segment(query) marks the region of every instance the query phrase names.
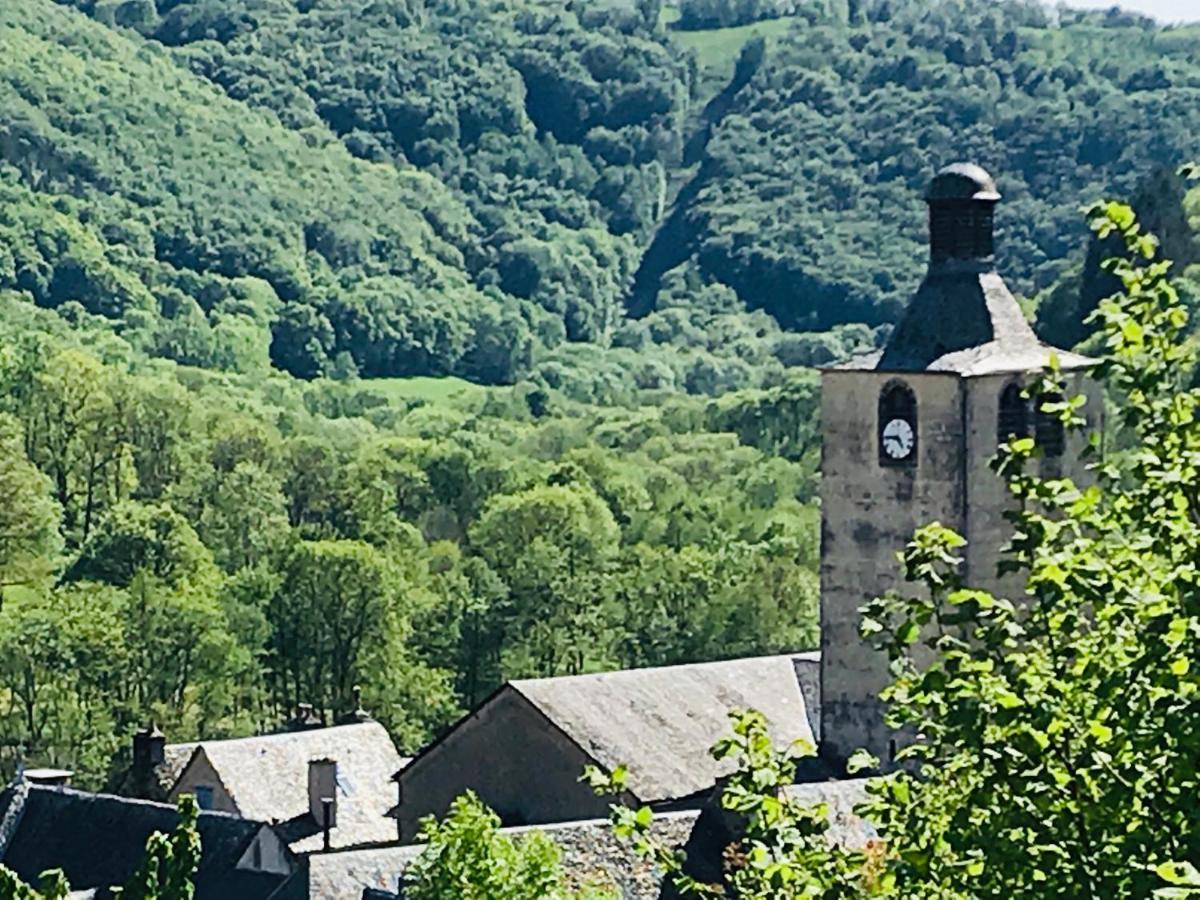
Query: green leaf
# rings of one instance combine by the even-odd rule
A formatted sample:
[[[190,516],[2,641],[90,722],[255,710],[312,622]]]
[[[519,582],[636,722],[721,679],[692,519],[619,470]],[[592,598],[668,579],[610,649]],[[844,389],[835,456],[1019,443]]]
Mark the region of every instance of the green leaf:
[[[997,693],[996,697],[996,701],[1002,708],[1011,709],[1021,706],[1023,703],[1022,699],[1016,694],[1010,691],[1005,690]]]
[[[1200,871],[1190,862],[1171,862],[1163,862],[1154,868],[1155,873],[1163,880],[1172,885],[1178,885],[1192,887],[1200,887]]]
[[[864,749],[859,749],[853,753],[847,762],[846,769],[849,774],[855,774],[864,771],[878,769],[880,760]]]

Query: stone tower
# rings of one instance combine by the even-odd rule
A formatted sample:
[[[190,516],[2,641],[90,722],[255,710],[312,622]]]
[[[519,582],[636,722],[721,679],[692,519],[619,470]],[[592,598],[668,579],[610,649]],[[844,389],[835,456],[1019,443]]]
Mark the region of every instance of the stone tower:
[[[937,520],[966,536],[965,572],[970,584],[1016,597],[1022,582],[997,577],[997,560],[1009,534],[1003,514],[1012,502],[1003,481],[988,468],[1000,442],[1011,435],[1033,435],[1042,447],[1040,465],[1046,473],[1083,474],[1078,456],[1086,437],[1064,434],[1060,422],[1037,412],[1037,404],[1022,398],[1023,385],[1056,355],[1074,393],[1087,393],[1088,432],[1101,429],[1102,401],[1099,389],[1084,374],[1091,360],[1046,346],[1038,340],[994,265],[993,212],[1000,197],[993,179],[977,165],[957,164],[940,171],[929,186],[930,259],[928,272],[884,350],[822,373],[822,419],[823,423],[821,585],[822,676],[821,753],[836,764],[861,747],[890,765],[896,750],[895,736],[885,728],[878,693],[888,680],[886,657],[871,651],[859,637],[860,607],[870,599],[902,584],[897,556],[920,526]]]

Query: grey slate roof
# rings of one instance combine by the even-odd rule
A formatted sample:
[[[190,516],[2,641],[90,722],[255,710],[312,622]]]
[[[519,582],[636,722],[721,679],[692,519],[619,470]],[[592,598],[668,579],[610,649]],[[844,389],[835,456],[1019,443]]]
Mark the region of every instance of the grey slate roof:
[[[966,377],[997,373],[1037,371],[1047,367],[1051,354],[1056,354],[1063,370],[1092,366],[1093,361],[1075,353],[1055,349],[1040,342],[1000,275],[983,262],[953,260],[933,265],[882,352],[858,358],[841,368],[955,373]]]
[[[535,831],[547,834],[561,849],[563,867],[572,888],[597,882],[616,887],[622,900],[655,900],[660,894],[661,876],[635,855],[629,845],[615,838],[608,820],[588,820],[550,825],[504,829],[503,833],[518,839]],[[393,846],[315,854],[306,858],[308,877],[308,897],[312,900],[359,900],[367,889],[396,893],[401,875],[424,849],[423,845]],[[651,829],[655,835],[673,846],[682,847],[687,841],[701,813],[694,811],[658,814]]]
[[[338,763],[337,826],[330,832],[333,846],[342,847],[390,840],[396,838],[396,825],[386,814],[397,798],[391,776],[407,762],[401,758],[386,730],[376,721],[239,739],[196,743],[193,760],[205,755],[243,816],[280,825],[279,832],[295,853],[321,849],[323,839],[319,826],[308,813],[308,764],[311,759],[332,758]]]
[[[126,883],[143,859],[146,839],[155,831],[168,832],[177,824],[178,814],[172,805],[18,782],[0,794],[0,861],[27,882],[35,881],[42,871],[53,868],[63,869],[74,890],[104,889]],[[236,869],[238,862],[264,824],[227,814],[203,812],[197,821],[203,852],[195,880],[197,900],[211,900],[267,898],[283,881],[283,876]]]
[[[602,766],[610,770],[621,764],[629,767],[628,789],[641,800],[650,803],[686,798],[710,788],[725,770],[709,756],[709,747],[729,731],[729,710],[753,708],[765,714],[776,742],[790,742],[801,738],[815,744],[793,654],[718,662],[510,682],[511,686]],[[816,660],[816,653],[801,656]]]

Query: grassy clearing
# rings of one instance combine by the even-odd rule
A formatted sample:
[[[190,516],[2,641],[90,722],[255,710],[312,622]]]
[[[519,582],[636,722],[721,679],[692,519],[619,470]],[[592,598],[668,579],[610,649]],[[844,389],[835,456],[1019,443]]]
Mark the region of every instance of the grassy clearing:
[[[433,405],[459,407],[470,405],[482,399],[486,393],[486,388],[455,377],[423,377],[363,380],[362,386],[385,396],[392,402],[421,401]]]
[[[732,77],[738,57],[746,43],[759,36],[770,42],[783,38],[800,19],[796,17],[785,17],[729,28],[690,31],[674,29],[670,31],[671,40],[682,49],[695,52],[702,74],[702,97],[705,101],[724,87]],[[678,12],[673,10],[671,20],[678,20]],[[668,28],[673,23],[667,22]]]
[[[705,68],[727,67],[730,74],[742,47],[753,38],[761,36],[768,40],[777,39],[787,34],[793,24],[802,20],[794,16],[768,20],[730,28],[690,31],[672,29],[671,38],[678,45],[696,52],[700,63]]]

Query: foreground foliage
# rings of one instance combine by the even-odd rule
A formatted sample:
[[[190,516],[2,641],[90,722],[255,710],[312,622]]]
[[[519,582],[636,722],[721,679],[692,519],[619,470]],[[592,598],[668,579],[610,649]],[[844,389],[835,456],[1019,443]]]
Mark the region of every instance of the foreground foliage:
[[[1129,208],[1111,202],[1094,208],[1090,219],[1099,236],[1121,235],[1128,253],[1109,264],[1124,290],[1099,306],[1108,352],[1097,373],[1121,399],[1119,418],[1110,428],[1126,445],[1106,447],[1089,486],[1029,474],[1030,440],[1015,441],[996,461],[1017,502],[1009,564],[1026,573],[1026,598],[1001,599],[966,587],[957,573],[954,551],[963,541],[935,525],[920,532],[905,556],[906,576],[927,588],[925,597],[885,597],[868,610],[864,628],[892,658],[894,682],[886,692],[892,724],[922,736],[903,754],[916,768],[880,784],[873,814],[897,853],[892,869],[898,891],[915,895],[930,885],[966,896],[1010,896],[1013,890],[1045,896],[1145,896],[1159,882],[1152,867],[1168,861],[1200,859],[1196,805],[1200,737],[1196,690],[1200,673],[1200,595],[1195,568],[1200,555],[1200,498],[1196,469],[1200,440],[1196,391],[1186,387],[1195,351],[1182,340],[1187,319],[1152,236],[1142,232]],[[911,645],[920,643],[933,653],[929,665],[915,663]],[[1070,423],[1078,400],[1055,409]]]
[[[414,900],[577,900],[615,900],[616,892],[602,886],[586,887],[577,891],[569,888],[561,864],[561,850],[540,831],[533,830],[516,840],[500,832],[500,818],[472,793],[468,793],[456,799],[440,822],[431,817],[423,823],[419,838],[426,846],[405,873],[404,897]]]

